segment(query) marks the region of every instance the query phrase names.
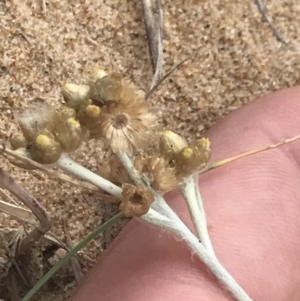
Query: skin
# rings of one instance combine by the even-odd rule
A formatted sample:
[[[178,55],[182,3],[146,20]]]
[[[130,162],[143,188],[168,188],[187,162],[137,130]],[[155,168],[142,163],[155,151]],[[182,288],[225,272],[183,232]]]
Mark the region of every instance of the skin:
[[[210,236],[218,258],[223,265],[254,300],[290,301],[299,300],[300,294],[300,170],[300,140],[293,143],[244,158],[207,173],[200,177],[200,186],[206,212]],[[102,255],[82,285],[71,300],[140,301],[172,301],[193,300],[217,301],[234,300],[229,293],[224,290],[196,256],[192,255],[184,243],[167,232],[134,219],[122,232]],[[272,94],[252,102],[230,114],[209,131],[207,135],[211,139],[212,162],[250,150],[281,141],[299,134],[300,130],[300,86]],[[192,228],[186,205],[178,192],[171,192],[166,197],[170,204],[187,224]]]

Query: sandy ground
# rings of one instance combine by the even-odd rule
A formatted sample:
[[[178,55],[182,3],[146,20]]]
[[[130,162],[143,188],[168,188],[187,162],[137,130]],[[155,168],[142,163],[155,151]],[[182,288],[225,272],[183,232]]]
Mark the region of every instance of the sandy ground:
[[[288,47],[278,41],[260,14],[254,0],[229,0],[194,1],[166,0],[164,4],[165,21],[164,28],[165,32],[164,71],[168,70],[198,46],[202,45],[198,55],[168,79],[151,100],[162,111],[164,126],[190,137],[197,137],[221,117],[258,96],[286,87],[298,84],[300,77],[300,29],[299,25],[300,3],[296,0],[265,0],[268,13],[288,43]],[[17,126],[14,116],[17,111],[32,103],[46,102],[58,108],[62,104],[61,87],[65,82],[83,83],[93,65],[100,65],[105,69],[119,72],[136,83],[141,89],[147,90],[151,81],[152,73],[144,27],[140,0],[79,1],[48,0],[46,16],[43,14],[42,1],[0,1],[0,138],[7,139]],[[53,221],[53,233],[63,240],[61,217],[67,217],[74,245],[78,242],[92,229],[102,222],[106,208],[96,197],[84,190],[51,178],[41,172],[28,172],[13,166],[4,158],[0,156],[0,166],[12,175],[46,207]],[[45,259],[47,245],[42,242],[34,248],[32,257],[22,261],[21,269],[31,287],[65,252],[58,251],[49,260]],[[33,300],[66,300],[76,285],[72,271],[69,265],[57,274]],[[9,289],[0,286],[0,299],[19,301],[27,289],[13,269],[11,275],[2,283],[9,285]],[[80,263],[84,274],[91,267],[94,259],[104,248],[109,239],[106,235],[95,240],[80,253]],[[78,150],[73,156],[88,168],[96,171],[100,159],[98,142],[92,142]],[[17,227],[17,222],[0,213],[0,225]],[[112,228],[112,238],[118,233],[120,225]]]

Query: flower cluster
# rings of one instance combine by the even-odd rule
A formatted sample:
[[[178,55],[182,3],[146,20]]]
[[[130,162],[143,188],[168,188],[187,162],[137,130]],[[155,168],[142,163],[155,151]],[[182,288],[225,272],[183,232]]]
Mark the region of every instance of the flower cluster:
[[[147,188],[147,183],[155,192],[163,193],[174,190],[182,183],[183,179],[189,176],[205,167],[210,157],[210,144],[207,138],[196,140],[189,144],[180,136],[170,131],[165,131],[160,138],[160,153],[150,156],[146,154],[140,154],[135,157],[133,163],[133,167],[146,185],[142,190],[141,185],[136,186],[130,185],[125,196],[123,191],[123,197],[120,208],[127,216],[143,215],[146,209],[148,211],[153,201],[153,196]],[[131,197],[127,197],[131,193]]]
[[[210,158],[211,153],[210,148],[210,142],[208,138],[203,138],[195,140],[188,144],[184,138],[168,130],[161,135],[160,142],[160,151],[162,158],[164,158],[168,165],[174,168],[176,176],[179,179],[186,177],[194,173],[199,171],[205,167],[207,163]]]
[[[133,84],[126,81],[117,73],[106,74],[102,69],[95,68],[92,73],[89,80],[89,86],[83,85],[79,86],[67,84],[63,89],[63,94],[68,106],[73,108],[77,111],[80,124],[89,131],[90,138],[100,138],[110,147],[114,153],[125,153],[132,154],[141,149],[145,148],[149,143],[152,132],[157,125],[156,118],[149,105],[145,100],[143,92],[138,90]]]
[[[83,132],[80,124],[76,118],[76,113],[74,109],[69,108],[65,108],[57,112],[50,106],[44,104],[42,105],[32,105],[25,111],[19,114],[18,119],[22,133],[14,133],[10,138],[10,143],[14,149],[27,148],[33,160],[45,164],[51,164],[58,160],[62,152],[72,152],[80,146],[82,139]]]
[[[126,81],[117,73],[108,74],[99,68],[94,68],[86,85],[66,84],[61,91],[67,107],[57,111],[49,105],[32,105],[18,115],[18,120],[22,133],[16,133],[11,136],[10,143],[14,149],[26,148],[29,152],[32,159],[43,164],[51,164],[58,160],[63,152],[74,152],[79,146],[84,138],[101,139],[111,148],[114,153],[124,153],[133,154],[138,150],[146,148],[151,140],[151,134],[157,124],[156,117],[151,111],[149,104],[144,100],[144,93],[140,91],[131,83]]]
[[[175,189],[181,184],[186,177],[202,169],[207,163],[210,156],[209,140],[204,138],[188,144],[184,138],[170,131],[164,131],[160,136],[159,141],[155,141],[160,149],[150,155],[147,151],[156,138],[155,131],[157,124],[157,119],[150,106],[145,100],[144,93],[136,88],[132,83],[126,81],[117,73],[107,73],[99,68],[93,68],[86,85],[65,84],[62,90],[62,94],[67,106],[57,110],[48,105],[32,105],[18,116],[21,133],[14,133],[10,138],[11,145],[17,152],[27,154],[32,159],[43,164],[49,164],[54,163],[60,159],[62,153],[69,153],[78,149],[84,139],[101,139],[112,152],[111,156],[100,169],[99,174],[113,183],[123,188],[123,198],[119,207],[128,216],[140,216],[148,211],[154,199],[152,190],[162,194]],[[120,156],[132,155],[132,167],[140,181],[136,182],[129,176],[128,171],[120,160]],[[29,168],[23,162],[13,159],[13,163],[24,168]]]

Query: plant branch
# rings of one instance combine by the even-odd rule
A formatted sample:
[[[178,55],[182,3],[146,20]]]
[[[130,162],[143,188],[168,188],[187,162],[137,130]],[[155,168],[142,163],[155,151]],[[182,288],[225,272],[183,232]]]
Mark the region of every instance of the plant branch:
[[[181,187],[181,191],[185,199],[191,216],[194,224],[197,235],[201,242],[211,254],[211,255],[215,257],[215,253],[211,242],[207,228],[206,217],[205,211],[203,206],[203,202],[200,193],[198,183],[198,175],[192,175],[185,178]]]
[[[126,171],[131,178],[135,184],[142,184],[142,180],[133,165],[132,162],[129,157],[126,153],[116,153],[116,155],[124,167]]]
[[[84,167],[79,164],[73,160],[66,154],[62,154],[58,161],[57,162],[57,166],[65,171],[66,171],[78,177],[83,180],[91,183],[114,196],[119,199],[122,199],[122,189],[109,181],[96,174]]]
[[[99,191],[99,187],[96,186],[88,182],[84,182],[73,179],[69,176],[67,175],[54,170],[27,157],[22,155],[18,152],[16,152],[8,148],[4,147],[0,145],[0,149],[2,148],[3,151],[10,156],[15,158],[31,166],[41,170],[54,177],[70,183],[77,186],[93,191],[96,195],[108,201],[112,202],[116,202],[119,200],[114,197],[108,194],[102,193],[104,192]]]
[[[235,280],[209,251],[200,243],[198,239],[186,226],[179,218],[174,212],[170,214],[175,214],[175,219],[170,219],[166,217],[162,217],[162,215],[156,211],[150,208],[150,210],[144,215],[140,218],[145,221],[152,224],[158,225],[161,227],[170,231],[180,238],[183,239],[188,246],[201,260],[207,267],[210,271],[226,289],[232,293],[236,300],[241,301],[250,301],[252,300],[238,284]],[[168,205],[165,203],[160,205],[164,206],[166,211],[173,211],[171,208],[167,209]]]

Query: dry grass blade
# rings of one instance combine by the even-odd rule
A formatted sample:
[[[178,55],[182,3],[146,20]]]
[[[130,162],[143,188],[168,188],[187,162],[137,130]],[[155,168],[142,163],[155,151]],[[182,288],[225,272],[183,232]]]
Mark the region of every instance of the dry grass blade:
[[[202,45],[200,45],[191,53],[185,58],[177,64],[170,69],[152,88],[146,93],[145,99],[148,100],[151,96],[166,79],[175,71],[179,68],[187,61],[197,54],[197,53],[202,47]]]
[[[44,231],[46,231],[50,230],[51,226],[51,224],[48,216],[45,209],[43,207],[38,201],[21,186],[14,181],[9,175],[9,174],[5,172],[1,167],[0,170],[0,187],[9,191],[10,192],[20,200],[23,204],[29,208],[38,219]]]
[[[0,200],[0,211],[15,217],[22,220],[30,223],[34,223],[35,221],[35,217],[33,213],[31,211],[12,204]]]
[[[44,16],[46,16],[47,13],[46,0],[42,0],[42,7]]]
[[[29,208],[38,219],[40,223],[40,227],[35,228],[22,240],[21,245],[18,251],[17,255],[21,254],[31,246],[34,242],[39,240],[46,232],[50,230],[51,226],[50,220],[45,210],[41,204],[21,186],[14,181],[1,167],[0,170],[0,187],[7,190],[19,199],[23,204]]]
[[[146,32],[149,49],[152,66],[153,71],[154,75],[151,84],[151,90],[155,86],[159,75],[162,69],[163,63],[163,10],[161,0],[157,0],[156,3],[158,14],[158,23],[156,18],[154,15],[154,10],[153,4],[151,0],[142,0],[142,2]]]
[[[200,174],[211,170],[224,165],[226,164],[242,158],[268,150],[276,148],[281,146],[295,141],[299,139],[300,138],[300,134],[298,135],[287,139],[281,142],[267,146],[261,148],[246,152],[240,154],[229,158],[224,159],[214,163],[210,164],[204,169],[201,172],[200,170]]]
[[[267,15],[266,10],[264,4],[262,0],[255,0],[259,10],[265,20],[266,20],[270,27],[273,32],[278,40],[283,43],[283,44],[288,45],[288,44],[285,40],[283,36],[278,30],[273,23],[269,16]]]
[[[71,263],[72,269],[76,279],[77,283],[81,283],[83,279],[83,275],[81,271],[80,265],[78,260],[76,257],[72,257],[71,259]],[[66,242],[67,246],[70,250],[73,249],[73,245],[70,234],[68,225],[66,220],[64,218],[63,220],[63,227],[66,239]]]

